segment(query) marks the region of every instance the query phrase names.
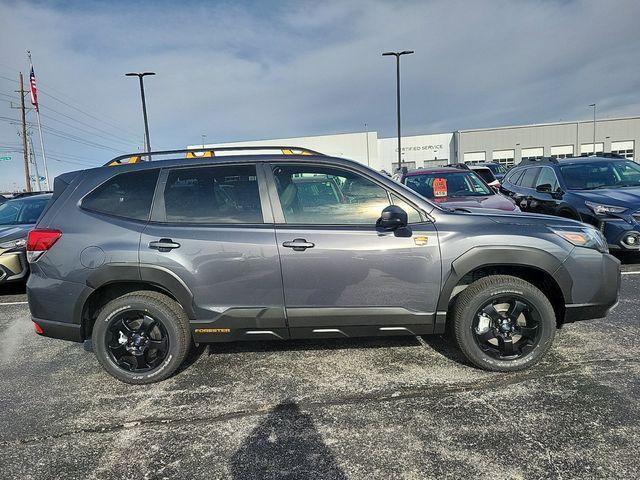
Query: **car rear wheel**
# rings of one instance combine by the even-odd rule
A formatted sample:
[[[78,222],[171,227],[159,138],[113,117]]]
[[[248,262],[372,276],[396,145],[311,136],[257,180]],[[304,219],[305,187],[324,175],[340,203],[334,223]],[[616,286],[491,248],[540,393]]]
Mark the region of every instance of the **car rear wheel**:
[[[95,352],[98,359],[107,372],[123,382],[134,384],[148,384],[168,378],[176,371],[187,355],[191,343],[188,319],[182,309],[175,301],[160,293],[149,291],[139,291],[124,295],[106,304],[99,313],[94,325],[92,339]]]
[[[473,283],[461,293],[454,304],[453,317],[455,338],[461,350],[474,365],[487,370],[507,372],[520,370],[537,363],[550,347],[555,336],[556,324],[555,312],[547,297],[535,286],[519,278],[506,275],[495,275],[482,278]]]

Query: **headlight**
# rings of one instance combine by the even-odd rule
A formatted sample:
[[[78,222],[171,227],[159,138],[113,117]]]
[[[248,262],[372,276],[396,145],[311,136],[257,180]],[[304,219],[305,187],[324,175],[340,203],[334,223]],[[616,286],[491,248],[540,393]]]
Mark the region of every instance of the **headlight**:
[[[11,249],[23,247],[26,245],[26,238],[19,238],[21,239],[16,239],[8,242],[0,243],[0,249]]]
[[[586,206],[590,208],[596,215],[600,215],[619,214],[624,212],[628,209],[625,207],[615,206],[595,203],[593,202],[585,201]]]
[[[558,227],[556,228],[550,228],[554,233],[576,246],[598,250],[599,252],[608,253],[608,244],[606,239],[600,231],[591,227]]]

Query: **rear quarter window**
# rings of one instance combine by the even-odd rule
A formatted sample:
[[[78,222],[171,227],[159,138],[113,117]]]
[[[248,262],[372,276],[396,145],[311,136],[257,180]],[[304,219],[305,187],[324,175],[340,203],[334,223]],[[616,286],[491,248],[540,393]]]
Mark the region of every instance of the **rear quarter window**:
[[[99,213],[137,220],[148,220],[159,170],[154,169],[119,174],[106,181],[86,196],[83,200],[81,205],[84,209]]]

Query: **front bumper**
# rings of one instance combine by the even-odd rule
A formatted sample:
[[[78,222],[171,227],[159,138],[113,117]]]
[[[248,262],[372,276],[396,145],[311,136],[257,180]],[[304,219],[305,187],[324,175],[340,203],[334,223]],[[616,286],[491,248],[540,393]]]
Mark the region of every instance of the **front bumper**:
[[[605,317],[618,302],[621,278],[620,260],[609,254],[601,254],[593,250],[577,247],[563,264],[573,279],[571,302],[565,305],[565,314],[564,323],[600,318]]]
[[[15,251],[7,251],[0,253],[0,284],[16,281],[24,280],[28,274],[29,270],[25,252],[21,250]]]
[[[640,250],[640,225],[633,220],[629,221],[621,218],[616,218],[612,219],[604,219],[597,225],[606,238],[610,249],[614,251],[636,251]]]

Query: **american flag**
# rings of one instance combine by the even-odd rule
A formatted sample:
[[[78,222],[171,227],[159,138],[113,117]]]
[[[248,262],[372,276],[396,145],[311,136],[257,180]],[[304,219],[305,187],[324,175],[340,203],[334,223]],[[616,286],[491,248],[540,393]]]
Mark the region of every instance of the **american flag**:
[[[30,86],[31,102],[35,109],[35,110],[39,112],[39,110],[37,98],[37,94],[36,81],[33,67],[31,67],[30,74]]]

